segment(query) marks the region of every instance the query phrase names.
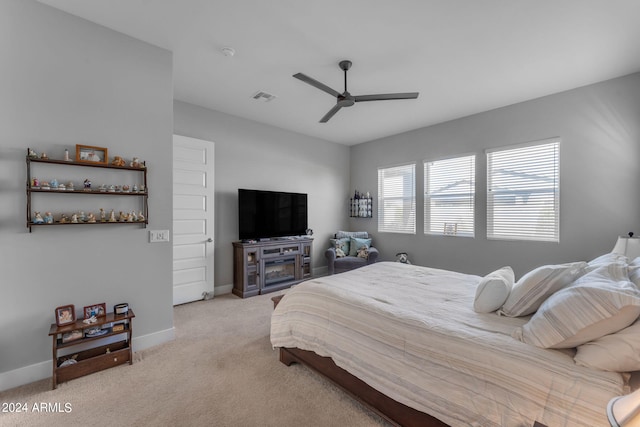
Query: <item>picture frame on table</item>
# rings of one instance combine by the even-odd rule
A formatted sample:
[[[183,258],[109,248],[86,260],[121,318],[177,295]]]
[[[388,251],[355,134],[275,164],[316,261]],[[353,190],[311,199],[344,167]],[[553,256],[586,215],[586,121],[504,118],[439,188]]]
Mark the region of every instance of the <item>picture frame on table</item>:
[[[57,307],[54,312],[57,326],[63,326],[74,323],[76,321],[75,312],[75,308],[73,304],[62,306]]]
[[[106,316],[106,303],[102,303],[98,304],[95,304],[87,306],[85,306],[83,311],[85,320],[86,319],[90,318],[93,316],[97,317],[101,317]]]
[[[99,164],[108,165],[108,149],[103,147],[92,146],[86,145],[82,145],[76,144],[76,161],[79,162]]]

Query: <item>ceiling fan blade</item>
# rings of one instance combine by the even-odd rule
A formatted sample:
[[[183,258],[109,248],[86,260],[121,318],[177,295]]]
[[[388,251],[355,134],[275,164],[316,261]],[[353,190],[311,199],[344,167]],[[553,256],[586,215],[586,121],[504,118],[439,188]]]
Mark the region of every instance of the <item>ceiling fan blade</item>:
[[[340,93],[324,84],[306,75],[301,73],[297,73],[292,76],[296,78],[321,90],[337,98],[337,97],[341,95]]]
[[[322,123],[325,123],[337,113],[342,107],[338,104],[336,104],[329,112],[325,114],[325,116],[318,122]]]
[[[397,93],[383,94],[365,95],[355,96],[354,98],[355,102],[371,101],[386,100],[414,99],[418,98],[419,92],[413,92],[411,93]]]

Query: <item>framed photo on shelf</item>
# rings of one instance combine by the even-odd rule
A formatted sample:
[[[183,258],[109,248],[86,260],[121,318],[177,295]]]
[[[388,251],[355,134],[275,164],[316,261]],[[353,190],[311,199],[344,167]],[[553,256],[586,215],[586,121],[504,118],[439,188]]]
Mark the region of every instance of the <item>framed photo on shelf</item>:
[[[96,304],[88,306],[85,306],[83,311],[84,315],[84,318],[87,319],[93,316],[97,317],[101,317],[106,316],[106,303],[99,303],[101,304]]]
[[[108,164],[108,152],[107,148],[99,147],[95,146],[81,145],[76,144],[76,161],[79,162],[91,163],[104,164],[104,165]]]
[[[62,326],[76,322],[75,312],[75,308],[73,304],[62,306],[56,308],[55,310],[56,326]]]

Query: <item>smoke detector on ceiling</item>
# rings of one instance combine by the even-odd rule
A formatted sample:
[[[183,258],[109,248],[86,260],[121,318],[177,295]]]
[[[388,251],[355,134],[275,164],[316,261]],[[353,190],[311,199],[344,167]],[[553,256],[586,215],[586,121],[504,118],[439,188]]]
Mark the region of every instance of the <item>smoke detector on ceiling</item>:
[[[264,102],[268,102],[271,101],[276,98],[276,96],[266,92],[262,91],[259,91],[252,95],[252,99],[259,100]]]

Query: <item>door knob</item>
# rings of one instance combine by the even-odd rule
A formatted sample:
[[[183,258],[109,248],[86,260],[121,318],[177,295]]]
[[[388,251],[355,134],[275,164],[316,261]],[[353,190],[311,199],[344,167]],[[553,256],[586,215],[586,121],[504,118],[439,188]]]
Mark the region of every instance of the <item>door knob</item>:
[[[207,241],[208,242],[210,243],[213,242],[212,238],[208,238]]]

